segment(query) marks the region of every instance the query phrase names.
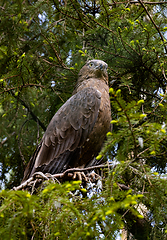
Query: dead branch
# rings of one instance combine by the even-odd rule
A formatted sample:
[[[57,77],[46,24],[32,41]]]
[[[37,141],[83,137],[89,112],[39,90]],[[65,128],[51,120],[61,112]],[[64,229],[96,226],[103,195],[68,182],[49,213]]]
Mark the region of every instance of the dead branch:
[[[159,28],[156,24],[149,12],[144,4],[145,3],[141,0],[137,0],[139,1],[141,5],[144,9],[150,19],[158,33],[164,45],[165,52],[167,53],[167,49],[165,44],[165,40]]]
[[[110,6],[118,4],[123,4],[127,3],[132,4],[139,5],[139,2],[137,1],[127,1],[123,2],[117,2],[109,3],[109,7]],[[167,2],[165,1],[155,2],[143,1],[144,4],[154,5],[161,4],[166,4]]]
[[[41,126],[44,131],[46,131],[46,127],[45,126],[39,119],[31,110],[29,106],[18,96],[20,95],[16,96],[15,95],[11,90],[11,92],[12,96],[18,100],[28,111],[32,117],[32,118],[36,123],[38,120],[39,125]]]
[[[39,172],[35,172],[32,177],[31,177],[27,180],[18,186],[13,188],[14,191],[23,189],[22,190],[27,188],[28,187],[34,187],[34,181],[37,182],[43,182],[43,181],[51,179],[51,180],[55,180],[59,183],[58,179],[62,179],[66,177],[72,178],[75,172],[82,172],[89,171],[101,168],[108,168],[108,164],[100,164],[102,165],[98,165],[85,168],[79,169],[81,168],[74,168],[68,169],[62,173],[53,174],[53,175],[49,173],[43,174],[45,173]],[[35,181],[38,180],[40,181]],[[110,164],[109,166],[111,166]]]
[[[18,142],[18,146],[20,155],[24,166],[25,166],[25,162],[26,162],[23,153],[22,155],[21,146],[21,132],[24,126],[29,120],[28,118],[26,121],[25,119],[25,121],[22,125],[19,131],[17,142]]]

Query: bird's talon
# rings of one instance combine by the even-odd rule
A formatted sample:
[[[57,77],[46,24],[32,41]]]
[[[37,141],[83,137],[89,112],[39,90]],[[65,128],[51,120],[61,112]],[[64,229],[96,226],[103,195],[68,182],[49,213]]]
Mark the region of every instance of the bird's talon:
[[[81,182],[82,180],[82,179],[87,182],[88,180],[85,174],[83,173],[85,172],[74,172],[73,179],[74,179],[78,178]]]
[[[97,180],[101,178],[100,175],[96,174],[98,173],[92,172],[88,174],[88,177],[92,178],[93,180]]]

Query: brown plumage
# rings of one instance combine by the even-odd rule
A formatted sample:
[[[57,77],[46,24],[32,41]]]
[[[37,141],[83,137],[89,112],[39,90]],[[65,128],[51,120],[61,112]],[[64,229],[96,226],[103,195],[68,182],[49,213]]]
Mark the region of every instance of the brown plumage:
[[[111,114],[109,94],[108,79],[107,69],[108,65],[103,61],[99,60],[91,60],[84,65],[80,71],[76,87],[71,98],[67,100],[65,104],[61,107],[53,117],[47,128],[47,129],[39,145],[31,158],[29,163],[25,170],[24,175],[23,182],[33,175],[34,172],[40,171],[44,173],[49,173],[53,174],[62,172],[68,168],[79,167],[85,167],[98,153],[100,151],[105,138],[106,134],[110,129]]]

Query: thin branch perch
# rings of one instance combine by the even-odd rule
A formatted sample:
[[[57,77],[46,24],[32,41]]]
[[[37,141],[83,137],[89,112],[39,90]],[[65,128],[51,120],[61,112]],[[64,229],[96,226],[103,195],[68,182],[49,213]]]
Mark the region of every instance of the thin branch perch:
[[[78,172],[83,172],[92,170],[102,168],[108,168],[108,164],[100,164],[102,165],[98,165],[85,168],[79,169],[81,168],[74,168],[68,169],[62,173],[53,174],[53,175],[47,173],[45,174],[41,172],[35,172],[32,177],[31,177],[27,180],[21,184],[17,187],[14,187],[13,190],[20,190],[25,188],[31,185],[34,181],[34,179],[38,178],[42,180],[42,179],[46,180],[53,179],[58,179],[56,178],[60,179],[64,178],[66,176],[72,177],[74,175],[71,173]],[[112,166],[111,164],[110,166]]]

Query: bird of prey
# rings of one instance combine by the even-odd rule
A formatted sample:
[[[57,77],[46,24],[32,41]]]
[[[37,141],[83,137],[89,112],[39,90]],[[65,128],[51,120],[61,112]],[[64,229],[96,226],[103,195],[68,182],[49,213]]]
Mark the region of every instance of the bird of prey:
[[[26,181],[29,178],[36,172],[49,173],[51,174],[60,173],[67,169],[76,167],[83,168],[90,163],[93,158],[97,156],[103,144],[106,134],[110,130],[111,114],[107,69],[108,65],[104,61],[98,60],[90,60],[80,70],[77,83],[74,91],[72,97],[68,99],[56,113],[51,120],[41,141],[29,162],[25,170],[22,182]]]

